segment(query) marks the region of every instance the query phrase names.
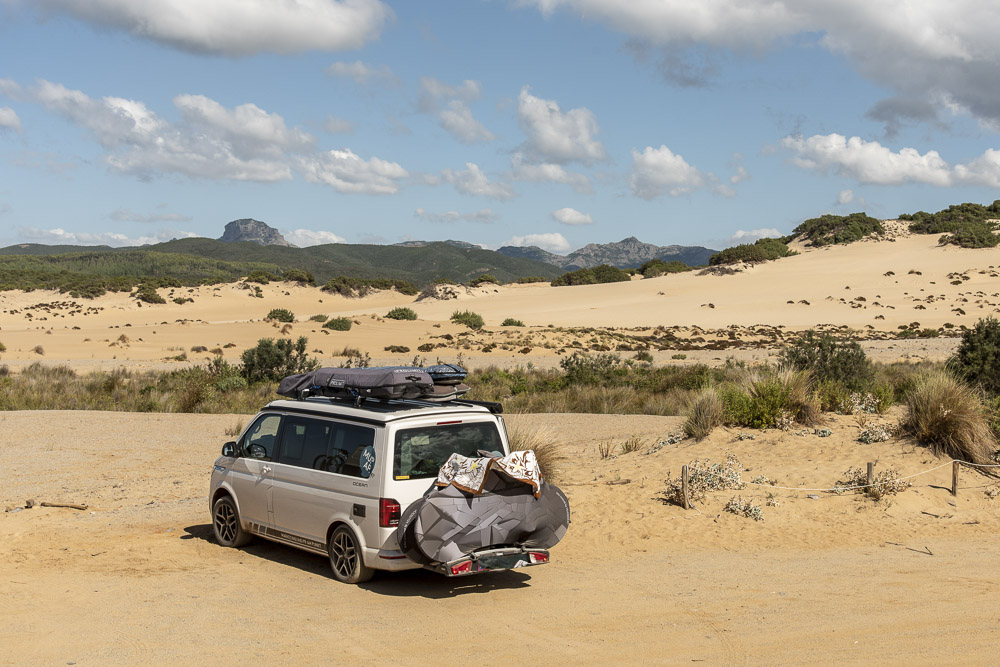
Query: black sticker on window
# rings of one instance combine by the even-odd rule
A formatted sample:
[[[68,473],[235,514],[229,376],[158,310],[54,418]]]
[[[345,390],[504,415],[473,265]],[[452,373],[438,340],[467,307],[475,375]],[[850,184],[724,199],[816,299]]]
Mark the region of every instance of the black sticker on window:
[[[370,478],[374,468],[376,460],[376,456],[374,448],[372,445],[368,445],[361,452],[359,465],[360,469],[360,476],[366,479]]]

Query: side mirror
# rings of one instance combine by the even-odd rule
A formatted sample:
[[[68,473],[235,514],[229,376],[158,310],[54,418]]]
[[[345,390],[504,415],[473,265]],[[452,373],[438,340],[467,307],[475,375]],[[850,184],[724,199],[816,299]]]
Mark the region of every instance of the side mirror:
[[[224,444],[222,448],[222,456],[229,457],[236,457],[236,443],[232,441]]]

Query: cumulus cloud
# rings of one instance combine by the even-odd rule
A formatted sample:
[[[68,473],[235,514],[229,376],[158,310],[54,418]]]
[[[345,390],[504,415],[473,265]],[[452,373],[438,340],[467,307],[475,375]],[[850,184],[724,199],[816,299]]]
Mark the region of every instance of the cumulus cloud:
[[[523,151],[531,161],[561,164],[574,161],[589,165],[606,159],[605,147],[596,137],[599,131],[597,120],[591,111],[582,107],[563,112],[555,101],[535,97],[529,93],[529,87],[525,86],[520,92],[518,99],[518,117],[520,126],[528,138]]]
[[[994,65],[1000,58],[1000,43],[995,39],[996,6],[977,0],[954,0],[948,3],[889,0],[873,4],[870,0],[842,0],[838,2],[775,2],[771,0],[714,0],[708,4],[683,0],[641,1],[623,3],[618,0],[520,0],[520,4],[535,5],[546,15],[563,7],[589,20],[599,21],[647,48],[660,48],[668,60],[680,54],[682,62],[700,59],[712,63],[712,52],[723,53],[727,50],[759,52],[783,43],[791,36],[804,35],[832,53],[847,57],[864,76],[895,91],[897,97],[914,100],[931,100],[937,109],[958,108],[994,126],[1000,124],[1000,70]],[[888,121],[887,131],[899,120],[931,118],[924,109],[888,106],[874,111]]]
[[[328,75],[343,78],[349,78],[361,85],[374,81],[395,82],[396,78],[391,69],[385,65],[373,67],[359,60],[352,63],[344,62],[334,62],[325,69]]]
[[[578,226],[595,224],[590,214],[586,214],[569,207],[565,207],[552,212],[551,217],[558,222],[565,225]]]
[[[862,183],[882,185],[896,185],[913,182],[942,186],[951,185],[954,181],[954,174],[949,166],[936,151],[931,150],[923,154],[912,148],[903,148],[897,153],[875,141],[867,141],[857,136],[848,138],[838,134],[808,136],[787,136],[782,141],[782,146],[793,153],[792,163],[801,168],[825,172],[832,171],[840,175],[853,178]]]
[[[585,175],[568,171],[561,165],[551,163],[529,164],[524,162],[524,157],[522,153],[515,153],[511,160],[512,168],[511,178],[516,181],[545,183],[549,182],[569,185],[577,192],[583,194],[592,194],[594,190],[589,178]]]
[[[853,191],[849,189],[844,190],[840,191],[837,197],[836,202],[837,205],[846,205],[850,203],[854,200],[854,195]]]
[[[308,247],[325,244],[340,243],[340,244],[348,242],[344,238],[327,231],[319,231],[304,229],[297,229],[295,230],[282,230],[281,232],[284,238],[289,242],[299,247]]]
[[[238,57],[261,53],[298,53],[311,50],[334,51],[356,49],[378,36],[384,23],[394,15],[380,0],[296,0],[277,2],[270,0],[159,0],[155,2],[137,2],[133,0],[32,0],[34,6],[49,13],[65,13],[97,26],[118,29],[186,51]]]
[[[32,227],[20,227],[17,231],[17,236],[21,242],[28,242],[50,244],[81,245],[106,245],[116,247],[148,245],[167,241],[179,238],[196,238],[196,234],[184,231],[166,230],[161,230],[155,233],[138,237],[130,237],[123,234],[106,232],[98,233],[72,232],[61,228],[43,229]]]
[[[13,130],[18,133],[22,133],[22,127],[20,119],[14,110],[9,107],[0,107],[0,131],[7,129]]]
[[[725,242],[730,245],[741,243],[748,243],[763,238],[769,238],[780,237],[783,235],[775,228],[761,228],[752,230],[738,230]]]
[[[468,79],[458,86],[452,86],[431,77],[421,77],[420,82],[420,90],[419,107],[422,112],[434,115],[443,129],[464,144],[486,143],[495,139],[495,135],[482,125],[473,115],[467,102],[478,99],[481,89],[479,82]]]
[[[537,234],[530,234],[523,236],[513,236],[501,245],[521,247],[535,246],[547,251],[559,254],[565,254],[571,249],[570,245],[566,238],[559,233],[541,233]]]
[[[339,192],[353,194],[395,194],[399,189],[399,182],[408,177],[408,172],[397,163],[384,160],[375,157],[365,160],[357,155],[349,148],[338,150],[332,150],[312,156],[298,158],[298,169],[307,181],[329,185]]]
[[[490,197],[500,200],[511,199],[515,194],[513,190],[509,185],[489,180],[476,163],[468,162],[464,171],[458,171],[450,169],[442,169],[442,178],[447,182],[453,185],[458,192],[469,195]]]
[[[629,180],[633,195],[649,200],[662,195],[679,196],[684,195],[704,186],[710,180],[696,168],[686,162],[682,156],[674,153],[665,145],[661,145],[659,149],[647,146],[642,152],[632,149],[632,170]]]
[[[192,217],[173,213],[157,213],[146,215],[137,213],[128,208],[120,208],[110,213],[109,216],[112,220],[123,222],[153,223],[158,222],[187,222],[192,220]]]
[[[181,173],[191,177],[272,182],[291,179],[291,171],[284,152],[309,148],[314,138],[297,128],[288,128],[281,116],[269,113],[252,104],[241,105],[231,110],[204,96],[180,95],[173,99],[184,120],[177,124],[167,123],[140,101],[114,97],[93,99],[81,91],[70,89],[61,84],[42,80],[25,93],[29,98],[90,132],[107,152],[106,161],[113,169],[147,178],[161,172]]]
[[[439,223],[473,222],[480,223],[492,223],[498,220],[499,216],[492,210],[488,208],[477,211],[461,213],[457,211],[452,210],[441,213],[433,213],[421,208],[417,208],[414,213],[415,217],[425,221]]]

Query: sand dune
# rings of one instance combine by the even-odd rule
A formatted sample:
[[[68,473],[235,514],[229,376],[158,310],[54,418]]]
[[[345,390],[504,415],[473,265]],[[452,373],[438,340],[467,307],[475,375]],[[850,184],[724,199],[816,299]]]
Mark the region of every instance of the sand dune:
[[[937,246],[935,236],[911,236],[818,249],[803,249],[800,255],[752,267],[734,275],[679,274],[615,284],[555,288],[542,284],[484,287],[459,293],[456,299],[419,301],[391,291],[353,300],[292,284],[264,285],[260,299],[236,284],[160,291],[169,299],[188,298],[193,302],[144,305],[122,293],[91,300],[75,299],[53,292],[0,292],[0,340],[7,348],[1,359],[15,368],[40,359],[84,369],[128,363],[131,367],[176,367],[179,354],[199,363],[209,352],[192,352],[192,348],[222,349],[231,359],[262,337],[283,336],[280,329],[262,320],[273,307],[292,309],[299,321],[283,335],[306,335],[321,361],[332,363],[345,347],[367,352],[376,360],[398,363],[417,354],[419,345],[437,346],[426,357],[453,357],[460,352],[473,363],[556,363],[571,341],[589,338],[589,332],[555,333],[552,328],[634,329],[640,335],[656,327],[684,327],[677,335],[690,337],[711,329],[720,338],[728,328],[762,325],[792,331],[824,325],[848,327],[870,335],[891,336],[903,325],[931,328],[967,326],[1000,310],[1000,251]],[[954,347],[954,339],[869,343],[877,358],[945,358]],[[455,339],[469,330],[448,321],[453,311],[470,309],[484,316],[487,331],[466,339]],[[350,332],[329,332],[307,318],[317,314],[353,317],[356,323]],[[415,322],[386,320],[381,316],[400,304],[413,308],[420,318]],[[725,352],[692,352],[690,360],[704,360],[749,353],[735,349]],[[528,327],[498,327],[508,316],[523,321]],[[386,353],[386,346],[408,346],[410,353]],[[768,353],[752,352],[750,356],[765,360]],[[672,355],[659,352],[658,362]],[[495,343],[488,353],[481,349]]]

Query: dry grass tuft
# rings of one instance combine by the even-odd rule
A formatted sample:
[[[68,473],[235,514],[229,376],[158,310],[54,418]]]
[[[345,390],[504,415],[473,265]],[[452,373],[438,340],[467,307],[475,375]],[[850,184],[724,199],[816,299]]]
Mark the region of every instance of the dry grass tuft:
[[[984,464],[992,462],[990,457],[998,448],[997,440],[990,427],[988,410],[975,390],[943,371],[934,371],[920,377],[908,398],[906,416],[902,426],[922,443],[930,446],[934,453],[973,463]]]
[[[533,450],[542,473],[546,480],[552,482],[559,480],[562,469],[569,458],[566,454],[562,445],[556,441],[551,428],[547,426],[530,425],[519,419],[505,421],[510,451],[516,451]]]
[[[714,428],[720,426],[724,422],[725,414],[723,402],[714,388],[706,388],[694,396],[687,409],[687,418],[683,426],[685,436],[701,440],[708,436]]]

